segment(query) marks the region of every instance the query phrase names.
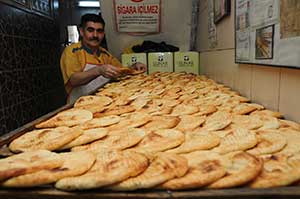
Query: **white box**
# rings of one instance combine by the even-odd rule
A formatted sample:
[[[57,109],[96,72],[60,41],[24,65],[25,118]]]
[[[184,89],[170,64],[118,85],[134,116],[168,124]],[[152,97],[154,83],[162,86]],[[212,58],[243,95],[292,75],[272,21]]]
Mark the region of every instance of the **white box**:
[[[129,54],[122,54],[121,57],[122,65],[125,66],[129,66],[127,67],[131,66],[136,63],[139,62],[144,64],[147,65],[147,57],[146,53],[133,53]]]
[[[185,72],[190,73],[199,74],[199,53],[194,51],[189,51],[185,52],[175,52],[174,57],[174,62],[175,72]]]
[[[162,72],[172,72],[174,71],[173,62],[173,53],[169,52],[156,52],[154,53],[148,53],[148,70],[149,74],[159,71]]]

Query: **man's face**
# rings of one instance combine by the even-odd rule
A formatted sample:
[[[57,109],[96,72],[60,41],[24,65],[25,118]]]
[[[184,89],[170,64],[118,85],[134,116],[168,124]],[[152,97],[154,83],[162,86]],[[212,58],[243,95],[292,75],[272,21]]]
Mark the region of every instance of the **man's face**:
[[[99,23],[91,22],[87,22],[85,27],[84,28],[80,28],[80,33],[82,37],[83,40],[82,40],[84,44],[93,49],[93,48],[97,48],[101,45],[100,44],[104,37],[104,29],[103,24]]]

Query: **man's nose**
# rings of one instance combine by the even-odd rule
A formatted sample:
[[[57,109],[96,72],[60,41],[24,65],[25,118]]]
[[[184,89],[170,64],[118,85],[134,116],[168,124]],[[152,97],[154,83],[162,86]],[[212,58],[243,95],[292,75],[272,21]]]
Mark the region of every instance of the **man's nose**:
[[[97,37],[97,31],[93,31],[93,36],[96,37]]]

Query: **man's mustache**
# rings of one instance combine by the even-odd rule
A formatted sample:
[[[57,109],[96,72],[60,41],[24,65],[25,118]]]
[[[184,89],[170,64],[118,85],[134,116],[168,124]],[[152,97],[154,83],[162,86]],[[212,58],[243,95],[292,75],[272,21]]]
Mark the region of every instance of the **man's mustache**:
[[[99,43],[100,39],[97,37],[93,37],[88,40],[90,41],[98,41]]]

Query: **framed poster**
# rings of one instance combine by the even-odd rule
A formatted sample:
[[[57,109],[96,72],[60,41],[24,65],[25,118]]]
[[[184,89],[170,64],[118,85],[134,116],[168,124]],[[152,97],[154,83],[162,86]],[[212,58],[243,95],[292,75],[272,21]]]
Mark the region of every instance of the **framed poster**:
[[[262,65],[278,66],[283,67],[300,68],[300,22],[299,18],[300,14],[300,1],[288,0],[235,0],[235,63],[241,64],[239,63]]]
[[[137,33],[156,33],[160,32],[161,16],[161,0],[114,0],[114,8],[116,28],[118,32]]]
[[[272,25],[270,26],[264,27],[256,30],[255,49],[255,58],[258,59],[272,59],[273,57],[273,46],[274,40],[273,42],[274,36],[274,25]]]
[[[217,23],[226,16],[228,16],[230,13],[231,4],[231,0],[214,0],[214,22]]]

